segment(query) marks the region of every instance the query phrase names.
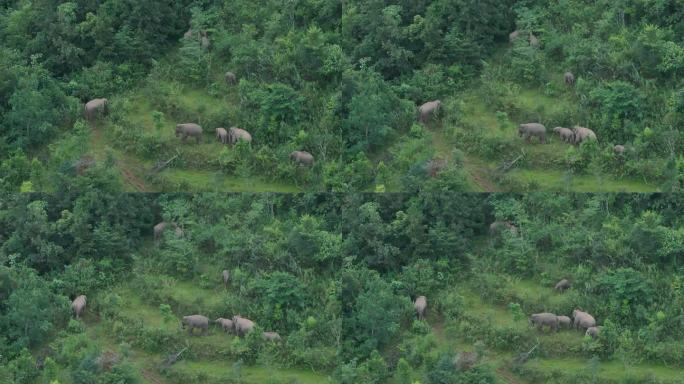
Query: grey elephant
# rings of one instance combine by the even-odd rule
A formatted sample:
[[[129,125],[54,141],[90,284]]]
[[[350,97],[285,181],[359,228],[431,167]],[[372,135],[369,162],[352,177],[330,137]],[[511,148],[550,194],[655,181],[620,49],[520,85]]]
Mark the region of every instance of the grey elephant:
[[[541,330],[544,326],[548,326],[552,331],[557,331],[559,326],[558,316],[552,313],[540,313],[538,314],[534,314],[529,317],[529,322],[536,327]]]
[[[203,131],[201,126],[197,124],[193,123],[184,123],[176,125],[175,133],[176,137],[182,137],[184,143],[188,137],[192,137],[196,139],[197,143],[200,143],[202,136]]]
[[[174,232],[175,236],[180,238],[184,236],[184,232],[182,228],[174,223],[174,228],[175,226]]]
[[[85,105],[84,108],[84,115],[87,121],[94,121],[97,117],[102,116],[108,114],[108,99],[104,98],[99,98],[88,101]]]
[[[253,329],[255,325],[254,322],[246,318],[244,318],[238,315],[234,315],[232,319],[235,331],[238,336],[244,336]]]
[[[191,315],[189,316],[184,316],[182,319],[182,324],[183,328],[187,327],[190,334],[193,334],[193,329],[197,328],[201,329],[202,334],[206,333],[208,329],[209,321],[207,317],[200,315]]]
[[[225,287],[226,286],[227,286],[229,282],[230,278],[230,272],[227,270],[223,270],[222,273],[222,279]]]
[[[262,333],[262,337],[264,340],[271,341],[280,341],[281,339],[280,335],[276,332],[264,332]]]
[[[170,222],[162,221],[154,226],[153,229],[155,242],[161,240],[164,231],[169,227],[174,227],[176,236],[182,235],[182,231],[175,222]]]
[[[220,128],[216,128],[216,138],[223,144],[227,144],[228,142],[228,132],[225,128],[219,127]]]
[[[535,48],[538,48],[540,44],[540,43],[539,39],[533,34],[531,32],[529,38],[530,46],[531,46]]]
[[[243,129],[235,127],[231,127],[228,132],[228,140],[231,145],[235,145],[239,139],[251,143],[252,141],[252,137],[250,133]]]
[[[511,234],[516,235],[519,233],[517,227],[508,221],[496,221],[491,223],[489,227],[489,231],[491,236],[495,236],[500,234],[504,230],[508,230]]]
[[[235,73],[229,71],[225,73],[224,78],[227,84],[230,85],[235,85],[237,82],[237,78],[235,74]]]
[[[566,279],[562,279],[556,284],[554,288],[556,291],[563,292],[568,289],[571,288],[572,285],[570,281]]]
[[[576,126],[573,128],[574,136],[574,144],[578,145],[585,141],[590,140],[597,140],[596,134],[590,129],[584,127]]]
[[[604,328],[601,326],[592,326],[594,327],[589,327],[586,331],[585,335],[589,336],[593,339],[598,337],[602,328]]]
[[[205,33],[201,38],[200,41],[201,49],[203,50],[207,50],[211,48],[211,42],[209,38],[208,38]]]
[[[572,325],[572,320],[567,316],[558,316],[558,321],[559,327],[565,328],[566,329],[570,329]]]
[[[573,73],[568,71],[564,75],[564,80],[565,84],[569,86],[573,86],[575,83],[575,77]]]
[[[189,28],[184,34],[184,39],[189,39],[193,38],[193,36],[194,32],[193,32],[192,28]]]
[[[454,367],[459,371],[468,371],[477,363],[478,359],[478,354],[475,352],[468,352],[464,351],[457,354],[453,361]]]
[[[613,148],[614,153],[617,155],[622,155],[624,154],[626,149],[625,146],[621,145],[615,145]]]
[[[308,152],[304,151],[295,151],[289,154],[289,156],[290,160],[301,166],[312,166],[314,162],[314,158],[313,155]]]
[[[516,30],[509,34],[509,41],[512,45],[520,36],[520,31]]]
[[[87,299],[86,295],[80,295],[74,299],[71,305],[71,307],[76,317],[76,318],[80,318],[80,316],[83,312],[85,309],[87,301]]]
[[[419,107],[419,115],[420,113],[419,119],[422,123],[427,124],[431,116],[438,112],[442,104],[440,100],[436,100],[435,101],[431,101],[425,103]]]
[[[544,125],[537,123],[528,123],[526,124],[520,124],[518,130],[519,136],[524,138],[527,143],[529,143],[532,137],[538,137],[541,144],[542,143],[546,143],[546,128]]]
[[[414,308],[418,317],[419,320],[423,320],[425,316],[425,312],[427,307],[427,301],[425,296],[418,296],[415,301],[414,304]]]
[[[229,319],[221,318],[215,319],[215,323],[219,325],[222,329],[225,332],[232,331],[234,327],[233,321]]]
[[[573,328],[578,329],[582,328],[587,329],[596,326],[596,321],[593,316],[586,312],[582,311],[578,309],[575,309],[572,314],[573,316]]]
[[[569,143],[573,143],[574,139],[574,133],[571,129],[562,127],[554,127],[553,132],[557,134],[563,142]]]

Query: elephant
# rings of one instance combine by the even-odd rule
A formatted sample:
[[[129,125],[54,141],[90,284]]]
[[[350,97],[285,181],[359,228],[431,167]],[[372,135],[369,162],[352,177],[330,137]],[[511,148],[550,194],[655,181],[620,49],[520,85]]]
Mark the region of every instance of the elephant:
[[[252,137],[249,132],[240,128],[235,127],[231,127],[228,132],[228,140],[231,145],[235,145],[238,140],[242,140],[251,143],[252,141]]]
[[[414,303],[414,308],[417,314],[419,320],[423,320],[425,316],[425,312],[427,307],[427,301],[425,296],[418,296]]]
[[[314,158],[313,155],[308,152],[304,151],[293,151],[289,156],[291,161],[294,161],[297,165],[304,166],[312,166],[314,162]]]
[[[255,325],[253,321],[242,317],[238,315],[234,315],[232,319],[235,331],[239,336],[244,336],[253,329]]]
[[[230,274],[228,270],[223,270],[222,273],[222,279],[225,287],[226,286],[227,286],[230,279]]]
[[[273,341],[280,341],[281,339],[280,335],[276,332],[264,332],[262,333],[262,337],[264,340]]]
[[[83,312],[85,310],[87,299],[86,295],[80,295],[73,300],[71,307],[75,314],[76,318],[80,318],[80,316]]]
[[[541,313],[537,314],[530,315],[529,322],[539,329],[543,329],[544,326],[549,326],[552,331],[557,331],[559,326],[559,322],[558,318],[555,314],[549,313]]]
[[[219,127],[220,128],[216,128],[216,138],[223,144],[227,144],[228,140],[228,132],[225,128]]]
[[[555,290],[561,292],[563,292],[568,289],[571,288],[572,285],[570,281],[566,279],[561,279],[555,286]]]
[[[237,82],[237,78],[234,72],[227,71],[224,76],[225,80],[228,85],[235,85]]]
[[[94,99],[87,102],[84,107],[84,112],[85,118],[89,121],[94,121],[98,116],[102,116],[108,114],[108,99],[104,98],[97,98],[99,99]]]
[[[188,137],[194,137],[199,145],[202,135],[203,131],[201,126],[197,124],[193,123],[185,123],[181,124],[176,125],[175,133],[176,137],[181,137],[184,143]]]
[[[465,352],[465,351],[457,354],[453,361],[454,368],[460,371],[466,371],[470,369],[477,363],[478,359],[478,354],[475,352]]]
[[[512,45],[520,36],[520,31],[516,30],[509,34],[509,41]]]
[[[588,328],[585,334],[586,336],[590,336],[592,338],[597,338],[599,335],[602,328],[602,326],[594,326]]]
[[[209,50],[211,47],[211,43],[210,39],[206,36],[206,33],[204,33],[201,38],[200,41],[201,49],[204,50]]]
[[[573,316],[573,328],[576,329],[582,328],[587,329],[596,326],[596,321],[593,316],[587,313],[577,309],[575,309],[572,314]]]
[[[517,227],[508,221],[496,221],[492,223],[491,223],[489,227],[490,235],[493,236],[498,235],[502,230],[506,229],[510,231],[512,235],[517,235],[518,231]]]
[[[170,222],[162,221],[154,226],[153,228],[155,241],[159,241],[162,237],[163,233],[166,229],[167,227],[171,226],[175,228],[175,232],[176,236],[182,236],[182,228],[181,230],[175,222]]]
[[[447,164],[447,160],[442,158],[434,158],[427,162],[426,167],[426,171],[428,176],[434,178],[444,169],[446,168]]]
[[[565,84],[569,86],[573,86],[575,83],[575,77],[573,73],[568,71],[564,75],[564,80]]]
[[[215,320],[215,324],[219,324],[224,332],[232,331],[234,327],[233,321],[229,319],[221,318],[219,318]]]
[[[546,143],[546,128],[544,125],[537,123],[529,123],[525,124],[520,124],[518,131],[520,137],[524,137],[525,141],[529,144],[531,137],[538,137],[541,144],[542,143]]]
[[[430,116],[436,114],[439,110],[442,104],[440,100],[433,101],[427,102],[419,107],[419,111],[420,115],[419,119],[422,123],[427,124],[429,120]]]
[[[553,130],[554,134],[555,133],[560,137],[562,141],[568,143],[572,143],[574,140],[574,133],[571,129],[562,127],[555,127]]]
[[[570,329],[572,325],[572,320],[567,316],[557,316],[559,326],[568,329]]]
[[[531,46],[535,48],[538,48],[540,44],[540,43],[539,39],[533,34],[531,32],[529,38],[530,46]]]
[[[184,236],[184,232],[182,228],[174,223],[175,230],[174,231],[175,236],[180,238]]]
[[[182,324],[183,328],[188,327],[189,334],[193,334],[193,329],[198,328],[202,330],[202,334],[207,333],[209,321],[207,317],[200,315],[191,315],[189,316],[184,316],[182,319]]]
[[[578,145],[587,140],[597,140],[596,134],[590,129],[584,127],[576,126],[573,128],[574,136],[574,144]]]
[[[626,149],[624,145],[615,145],[613,149],[614,153],[618,155],[622,155],[624,154]]]
[[[194,32],[193,32],[192,28],[189,28],[184,34],[184,39],[189,39],[193,38],[193,36]]]

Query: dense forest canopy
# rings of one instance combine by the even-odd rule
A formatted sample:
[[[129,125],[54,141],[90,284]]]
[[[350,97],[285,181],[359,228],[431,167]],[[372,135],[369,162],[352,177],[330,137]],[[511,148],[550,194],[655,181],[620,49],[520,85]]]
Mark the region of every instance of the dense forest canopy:
[[[0,12],[0,119],[1,179],[6,190],[53,190],[52,177],[85,157],[110,164],[132,190],[232,189],[289,191],[293,189],[411,191],[427,186],[464,190],[586,189],[591,190],[680,190],[682,185],[681,76],[684,69],[682,10],[675,0],[587,1],[488,1],[452,0],[387,2],[378,0],[216,1],[173,2],[113,0],[60,2],[42,1],[5,1]],[[599,139],[575,147],[555,140],[548,146],[524,143],[517,135],[518,123],[543,122],[550,137],[553,127],[589,126]],[[216,127],[240,126],[252,134],[252,144],[226,147],[210,141]],[[184,122],[198,122],[205,130],[199,145],[183,144],[174,134],[173,125]],[[83,104],[96,98],[107,98],[109,114],[103,121],[83,123]],[[431,100],[442,101],[438,114],[425,123],[418,123],[418,107]],[[287,158],[296,149],[313,154],[313,168],[298,167]],[[563,73],[573,72],[571,87],[563,84]],[[154,164],[169,160],[167,170],[159,172]],[[251,180],[241,188],[229,183],[236,180]],[[75,147],[68,144],[75,139],[83,145]],[[513,30],[520,37],[509,43]]]
[[[681,371],[684,322],[681,261],[684,256],[684,226],[681,195],[582,195],[538,193],[523,195],[435,193],[405,194],[310,194],[306,195],[250,194],[141,195],[92,192],[75,195],[7,194],[0,205],[0,336],[0,376],[3,382],[136,383],[152,375],[165,382],[241,382],[242,364],[255,371],[269,366],[319,372],[338,383],[420,382],[425,383],[494,383],[502,372],[545,383],[557,359],[596,359],[594,364],[627,364],[633,377],[645,377],[649,369],[659,369],[654,376],[663,383],[669,372]],[[230,337],[210,326],[209,334],[188,336],[178,326],[181,317],[198,312],[212,319],[240,314],[255,321],[259,330],[279,332],[283,341],[272,345],[256,337]],[[590,311],[604,329],[597,340],[575,331],[541,332],[527,325],[527,315],[544,311],[569,315],[575,307]],[[479,359],[471,369],[455,369],[450,362],[463,351],[477,351]],[[428,317],[416,321],[411,302],[421,295],[428,297]],[[562,368],[556,382],[586,380],[587,371]],[[69,303],[82,293],[88,297],[84,316],[74,319]],[[153,241],[153,226],[161,221],[175,223],[183,232],[166,231]],[[514,356],[537,346],[529,364],[507,363]],[[491,233],[490,223],[509,221],[518,231]],[[185,348],[181,361],[164,369],[159,362]],[[565,293],[554,292],[553,285],[563,277],[573,282]],[[276,371],[269,374],[272,382],[289,382]],[[231,374],[205,370],[215,366],[229,367]],[[226,287],[220,280],[223,269],[231,274]],[[116,356],[115,360],[103,366],[102,358]]]

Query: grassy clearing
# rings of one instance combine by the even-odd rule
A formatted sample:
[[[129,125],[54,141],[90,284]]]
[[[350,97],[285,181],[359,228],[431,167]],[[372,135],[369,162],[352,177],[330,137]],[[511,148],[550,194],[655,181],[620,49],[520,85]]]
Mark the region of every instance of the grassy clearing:
[[[603,380],[616,382],[624,380],[645,380],[653,379],[668,382],[680,382],[684,381],[684,371],[681,369],[655,365],[646,365],[640,364],[634,365],[626,364],[617,361],[599,362],[595,366],[588,360],[568,358],[561,359],[534,359],[527,364],[527,368],[536,371],[542,372],[548,374],[553,374],[561,377],[570,373],[577,373],[581,372],[598,378]]]
[[[333,383],[330,379],[323,375],[295,369],[280,369],[273,367],[253,367],[244,366],[239,370],[240,374],[238,377],[235,370],[233,361],[218,361],[212,362],[200,361],[181,361],[172,368],[171,373],[178,372],[203,375],[211,379],[233,378],[240,377],[242,383],[249,384],[259,384],[268,382],[270,380],[279,380],[276,382],[284,382],[304,384]]]

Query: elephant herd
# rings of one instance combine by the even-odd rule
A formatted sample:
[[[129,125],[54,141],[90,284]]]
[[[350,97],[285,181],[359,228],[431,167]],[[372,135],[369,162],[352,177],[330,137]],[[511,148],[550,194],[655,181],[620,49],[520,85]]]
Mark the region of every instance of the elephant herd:
[[[252,142],[252,137],[250,133],[242,128],[232,127],[228,129],[221,127],[215,129],[216,139],[222,144],[227,144],[234,145],[239,141]],[[99,98],[88,101],[84,107],[84,115],[87,121],[94,122],[99,118],[107,115],[109,111],[108,105],[109,103],[106,98]],[[175,130],[175,136],[180,138],[184,143],[189,138],[195,139],[199,145],[203,136],[203,129],[198,123],[181,123],[176,125]],[[314,162],[314,157],[311,153],[304,151],[295,151],[289,154],[289,159],[298,166],[313,166]],[[226,82],[230,84],[235,84],[237,80],[235,74],[231,72],[227,72],[225,76]]]
[[[220,317],[213,321],[223,332],[233,332],[238,336],[243,337],[255,328],[255,322],[239,315],[235,315],[230,318],[226,318]],[[203,335],[208,331],[210,321],[206,316],[195,314],[195,315],[182,316],[181,323],[182,328],[187,329],[191,335],[194,329],[200,329]],[[262,339],[269,341],[281,341],[281,336],[276,332],[270,331],[262,332]],[[221,276],[224,286],[227,286],[230,280],[230,274],[228,270],[223,270]]]
[[[570,317],[546,312],[542,313],[532,314],[529,318],[529,323],[537,328],[541,330],[547,326],[550,330],[557,331],[561,328],[570,329],[581,329],[585,330],[585,335],[595,338],[599,336],[602,326],[598,326],[594,317],[590,314],[579,309],[575,309],[572,313],[572,320]],[[555,291],[563,292],[573,286],[567,279],[563,279],[555,285]]]

